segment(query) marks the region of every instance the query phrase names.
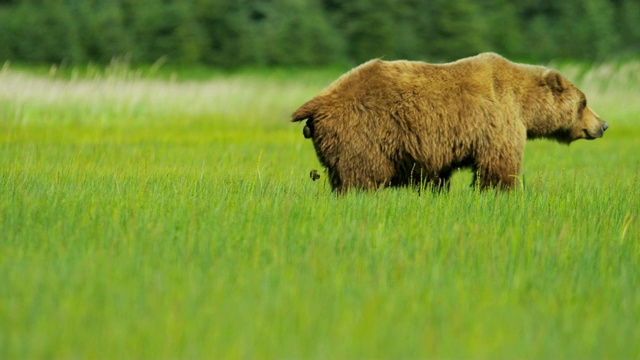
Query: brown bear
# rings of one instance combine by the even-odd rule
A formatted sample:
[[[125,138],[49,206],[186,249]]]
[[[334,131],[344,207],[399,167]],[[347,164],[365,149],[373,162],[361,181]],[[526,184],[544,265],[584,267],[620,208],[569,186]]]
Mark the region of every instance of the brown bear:
[[[584,93],[557,71],[545,67],[514,63],[494,53],[484,53],[447,64],[432,64],[414,61],[385,61],[374,59],[355,68],[343,75],[317,96],[304,104],[293,113],[292,122],[308,119],[304,128],[304,136],[312,139],[319,161],[327,169],[332,190],[342,192],[350,188],[373,189],[380,187],[431,184],[437,189],[448,188],[448,181],[455,168],[470,167],[475,174],[474,181],[483,189],[490,187],[509,189],[515,186],[520,170],[526,139],[547,138],[568,144],[577,139],[593,139],[602,137],[609,125],[588,107]]]

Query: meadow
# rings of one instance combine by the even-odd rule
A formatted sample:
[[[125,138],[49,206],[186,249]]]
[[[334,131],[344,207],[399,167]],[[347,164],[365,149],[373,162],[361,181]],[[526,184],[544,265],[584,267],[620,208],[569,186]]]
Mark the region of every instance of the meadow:
[[[245,71],[225,73],[135,69],[116,62],[105,68],[24,69],[5,64],[0,73],[0,358],[520,358],[640,358],[640,62],[556,65],[586,93],[591,107],[611,125],[603,139],[563,145],[541,139],[527,143],[520,186],[510,193],[478,192],[469,186],[472,174],[465,170],[454,175],[451,191],[443,195],[398,188],[334,197],[324,175],[315,183],[308,176],[312,169],[321,170],[310,142],[302,137],[302,125],[289,123],[290,113],[326,86],[345,69]]]

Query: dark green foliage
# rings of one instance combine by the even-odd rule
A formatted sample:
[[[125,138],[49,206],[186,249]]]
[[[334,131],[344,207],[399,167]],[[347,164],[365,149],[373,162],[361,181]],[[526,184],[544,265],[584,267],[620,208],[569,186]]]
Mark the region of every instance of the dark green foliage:
[[[147,63],[166,58],[167,61],[182,63],[197,63],[201,61],[206,43],[205,33],[197,21],[197,12],[193,2],[176,0],[170,1],[144,0],[124,0],[124,6],[129,17],[128,24],[136,43],[133,53],[134,59]]]
[[[257,5],[251,8],[250,20],[252,49],[256,57],[255,61],[260,65],[314,65],[327,64],[339,60],[343,54],[343,46],[340,36],[323,15],[320,4],[315,1],[301,0],[282,0],[277,2],[265,1],[256,1]]]
[[[15,58],[15,51],[14,46],[17,42],[17,36],[18,38],[17,30],[13,21],[12,20],[12,14],[7,8],[0,5],[0,59],[3,60]]]
[[[469,56],[490,49],[487,39],[485,27],[485,23],[482,18],[479,9],[472,0],[435,0],[433,8],[433,18],[434,24],[432,25],[433,37],[431,55],[443,59],[452,58],[459,58]]]
[[[571,57],[597,59],[609,56],[618,46],[618,37],[613,26],[614,16],[614,11],[608,0],[592,0],[581,2],[558,2],[559,9],[562,14],[557,22],[558,26],[554,30],[557,43],[562,51]],[[576,17],[582,21],[575,21]]]
[[[341,13],[340,24],[340,28],[349,45],[347,52],[348,57],[360,63],[373,57],[383,57],[390,58],[396,55],[395,41],[398,36],[395,28],[396,22],[397,8],[392,0],[354,0],[345,3]]]
[[[517,11],[517,4],[510,0],[485,0],[480,2],[480,12],[485,19],[485,23],[488,27],[483,28],[485,38],[491,47],[492,51],[518,56],[522,52],[523,48],[528,48],[523,43],[523,35],[524,31],[520,28],[520,20]]]
[[[620,40],[622,44],[621,48],[632,54],[637,54],[640,50],[640,1],[636,0],[622,0],[620,5],[619,10],[616,14],[616,33],[620,35]]]
[[[11,42],[2,45],[13,58],[30,62],[77,62],[85,60],[79,37],[80,30],[78,24],[75,20],[70,6],[62,1],[22,1],[12,6],[4,7],[3,11],[7,20],[7,24],[1,26],[7,26],[10,35],[6,38]],[[5,50],[0,50],[1,54]]]
[[[554,59],[600,60],[617,56],[636,56],[640,50],[640,3],[636,0],[520,0],[256,0],[0,0],[0,61],[8,60],[33,63],[84,62],[106,63],[115,57],[125,57],[136,63],[167,62],[177,64],[203,64],[224,67],[255,66],[314,66],[348,62],[357,63],[376,57],[447,61],[485,51],[495,51],[512,58],[539,61]]]
[[[132,34],[127,30],[125,13],[120,1],[106,1],[95,0],[91,1],[84,1],[78,2],[74,8],[75,12],[75,16],[78,25],[82,30],[79,34],[79,41],[88,59],[102,63],[110,61],[113,57],[131,55],[133,48],[133,41]]]

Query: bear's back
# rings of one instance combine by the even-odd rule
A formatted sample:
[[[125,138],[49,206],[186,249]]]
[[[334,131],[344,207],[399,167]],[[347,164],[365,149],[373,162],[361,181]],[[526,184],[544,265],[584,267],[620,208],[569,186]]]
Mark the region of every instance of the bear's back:
[[[369,94],[400,91],[417,93],[426,90],[437,93],[457,92],[459,88],[464,88],[477,91],[482,91],[484,87],[491,88],[497,77],[507,75],[515,64],[494,53],[485,53],[451,63],[439,64],[434,64],[418,61],[397,60],[389,61],[373,59],[354,68],[337,79],[331,85],[321,92],[320,96],[326,96],[337,97],[345,100]]]

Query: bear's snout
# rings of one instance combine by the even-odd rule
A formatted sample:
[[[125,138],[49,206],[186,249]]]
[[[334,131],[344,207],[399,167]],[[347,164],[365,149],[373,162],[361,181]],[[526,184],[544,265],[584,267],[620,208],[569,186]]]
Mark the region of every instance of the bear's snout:
[[[600,119],[598,119],[601,124],[600,126],[593,128],[591,128],[591,130],[587,129],[588,128],[582,129],[583,136],[582,137],[588,140],[593,140],[598,138],[602,138],[604,136],[604,132],[608,129],[609,126],[608,123]]]

